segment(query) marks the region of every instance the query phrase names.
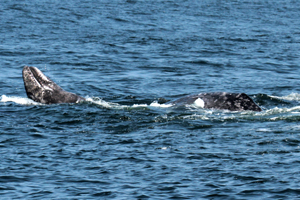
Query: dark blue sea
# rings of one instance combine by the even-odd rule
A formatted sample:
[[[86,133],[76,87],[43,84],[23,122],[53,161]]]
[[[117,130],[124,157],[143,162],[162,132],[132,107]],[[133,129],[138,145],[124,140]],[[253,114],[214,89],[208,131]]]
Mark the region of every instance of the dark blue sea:
[[[0,199],[298,199],[300,195],[300,0],[202,0],[157,0],[153,1],[131,0],[72,0],[68,1],[52,0],[20,0],[16,1],[2,0],[0,7]],[[193,106],[167,107],[162,103],[190,94],[220,91],[246,93],[262,108],[262,112],[245,111],[239,112],[203,109]],[[87,98],[85,102],[74,104],[61,104],[43,105],[27,98],[22,77],[22,70],[25,65],[37,67],[64,89]]]

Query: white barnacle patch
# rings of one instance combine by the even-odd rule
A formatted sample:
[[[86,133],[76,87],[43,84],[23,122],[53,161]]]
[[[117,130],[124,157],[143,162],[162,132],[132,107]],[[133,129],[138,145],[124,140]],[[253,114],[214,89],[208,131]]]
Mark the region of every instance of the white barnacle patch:
[[[44,85],[43,88],[46,90],[52,91],[53,93],[53,89],[49,87]]]
[[[199,98],[194,101],[194,105],[197,107],[204,108],[205,104],[205,102],[200,98]]]

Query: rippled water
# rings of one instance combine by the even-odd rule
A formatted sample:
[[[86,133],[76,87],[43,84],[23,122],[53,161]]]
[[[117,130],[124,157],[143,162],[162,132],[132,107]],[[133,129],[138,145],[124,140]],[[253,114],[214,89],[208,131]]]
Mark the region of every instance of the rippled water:
[[[67,1],[23,1],[3,1],[0,5],[0,160],[0,194],[3,199],[210,199],[294,199],[300,196],[299,182],[300,156],[300,105],[299,74],[300,26],[299,15],[300,3],[296,1],[250,1],[246,0],[226,1],[195,1],[191,0],[167,1]],[[211,91],[245,92],[263,108],[263,112],[235,112],[201,109],[194,106],[166,107],[162,103],[185,95]],[[36,66],[66,90],[85,97],[87,101],[77,104],[43,105],[32,101],[26,97],[21,73],[24,65]]]

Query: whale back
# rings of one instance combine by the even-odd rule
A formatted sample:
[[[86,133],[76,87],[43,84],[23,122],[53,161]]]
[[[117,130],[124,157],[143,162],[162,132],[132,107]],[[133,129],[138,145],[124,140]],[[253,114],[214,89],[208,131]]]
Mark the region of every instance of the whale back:
[[[243,93],[237,93],[217,92],[214,92],[210,93],[202,93],[194,95],[189,95],[167,103],[167,104],[178,105],[176,106],[191,104],[200,99],[202,103],[202,107],[206,109],[217,109],[235,111],[242,111],[246,110],[253,111],[262,111],[262,110],[247,94]]]

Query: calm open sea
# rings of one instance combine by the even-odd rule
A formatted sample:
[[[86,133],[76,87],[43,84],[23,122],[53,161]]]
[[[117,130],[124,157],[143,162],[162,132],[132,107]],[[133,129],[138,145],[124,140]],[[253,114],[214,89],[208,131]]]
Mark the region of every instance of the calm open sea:
[[[54,0],[27,0],[13,1],[3,0],[0,5],[0,199],[295,199],[300,197],[300,20],[300,1],[292,0],[223,0],[159,0],[153,1],[131,0],[72,0],[68,1]],[[265,111],[259,113],[204,110],[191,106],[172,108],[163,106],[162,102],[175,99],[184,95],[215,91],[244,92],[253,98]],[[64,89],[87,98],[86,102],[78,104],[40,105],[27,98],[22,79],[22,68],[26,65],[38,67]]]

